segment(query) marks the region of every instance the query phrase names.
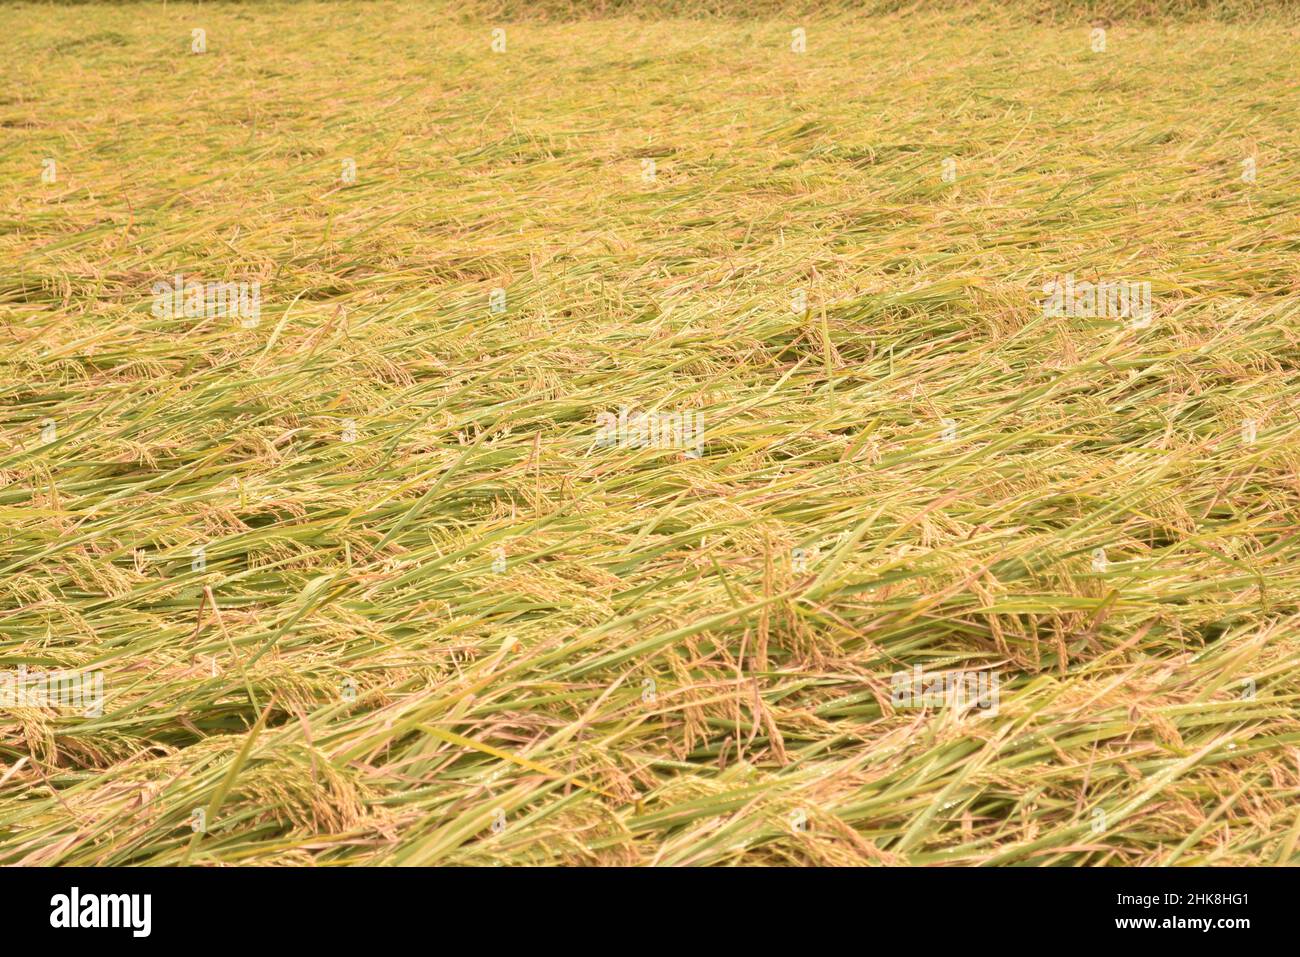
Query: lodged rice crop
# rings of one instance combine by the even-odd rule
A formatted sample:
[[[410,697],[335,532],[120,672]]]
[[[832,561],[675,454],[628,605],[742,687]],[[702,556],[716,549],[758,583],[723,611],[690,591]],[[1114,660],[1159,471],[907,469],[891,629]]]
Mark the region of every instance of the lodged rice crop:
[[[1270,3],[882,3],[861,7],[666,5],[340,3],[4,5],[0,54],[0,864],[1062,865],[1298,863],[1300,781],[1300,152],[1293,10]]]

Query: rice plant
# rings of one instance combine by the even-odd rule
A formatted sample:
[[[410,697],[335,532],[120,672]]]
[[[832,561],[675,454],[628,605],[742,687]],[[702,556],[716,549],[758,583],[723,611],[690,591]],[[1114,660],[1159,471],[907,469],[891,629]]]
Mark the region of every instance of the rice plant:
[[[1298,24],[1286,3],[873,3],[864,8],[715,3],[343,3],[6,5],[0,40],[0,520],[0,865],[944,865],[1297,864],[1300,833],[1300,422],[1300,101],[1294,93]],[[73,708],[48,675],[100,676]]]

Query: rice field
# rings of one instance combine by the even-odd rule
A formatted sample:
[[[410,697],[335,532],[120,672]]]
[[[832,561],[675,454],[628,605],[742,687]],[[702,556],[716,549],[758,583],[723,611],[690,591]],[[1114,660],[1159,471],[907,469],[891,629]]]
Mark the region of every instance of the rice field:
[[[330,3],[3,5],[0,59],[0,865],[1220,865],[1300,863],[1300,126],[1294,10],[1285,4],[1083,4],[878,5],[857,14],[762,5],[755,17],[703,4],[550,6],[348,1]],[[47,675],[99,676],[73,707]]]

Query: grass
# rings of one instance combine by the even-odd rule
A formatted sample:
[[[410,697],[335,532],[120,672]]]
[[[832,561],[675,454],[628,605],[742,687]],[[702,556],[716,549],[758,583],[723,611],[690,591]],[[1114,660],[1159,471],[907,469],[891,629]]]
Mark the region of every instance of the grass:
[[[38,707],[0,707],[0,864],[224,864],[1263,864],[1300,862],[1300,520],[1300,276],[1300,154],[1294,24],[1264,17],[1229,23],[1195,16],[1113,22],[1095,54],[1086,18],[1037,20],[991,6],[862,18],[495,20],[458,5],[339,4],[7,6],[0,99],[0,668],[102,670],[107,700],[97,718]],[[1064,273],[1151,283],[1152,323],[1042,314],[1042,282]],[[153,315],[152,285],[177,273],[202,281],[260,281],[261,323]],[[896,706],[890,676],[912,668],[997,671],[996,715]],[[597,445],[598,414],[700,412],[704,451]],[[206,29],[207,53],[191,54],[191,28]],[[807,53],[791,52],[792,27],[806,28]]]

